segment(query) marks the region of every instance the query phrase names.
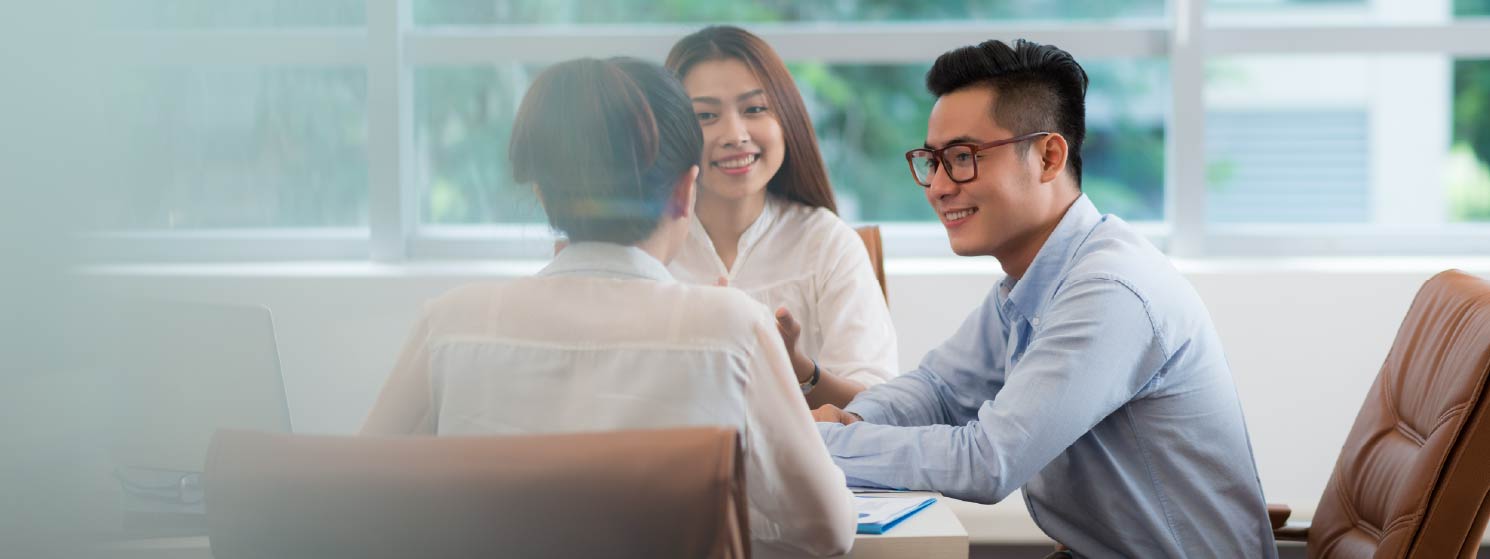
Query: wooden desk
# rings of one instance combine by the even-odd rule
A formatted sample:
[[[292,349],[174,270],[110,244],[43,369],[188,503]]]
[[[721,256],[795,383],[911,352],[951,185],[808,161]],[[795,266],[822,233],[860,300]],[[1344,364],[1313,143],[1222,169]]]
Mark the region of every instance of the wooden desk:
[[[945,500],[939,496],[937,502],[897,525],[883,535],[856,534],[853,550],[847,557],[862,559],[916,558],[921,559],[967,559],[969,555],[969,539],[966,531]],[[137,540],[114,543],[107,547],[107,556],[122,559],[212,559],[207,537],[184,537]],[[899,494],[895,496],[938,496],[932,493],[915,492]]]

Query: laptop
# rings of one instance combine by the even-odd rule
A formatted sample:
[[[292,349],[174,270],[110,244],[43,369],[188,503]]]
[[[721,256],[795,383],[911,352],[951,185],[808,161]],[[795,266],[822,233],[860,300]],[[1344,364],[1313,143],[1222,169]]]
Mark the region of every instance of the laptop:
[[[176,536],[205,534],[205,508],[199,479],[213,432],[225,428],[290,433],[291,425],[271,312],[264,306],[157,300],[124,302],[113,308],[105,344],[113,373],[110,383],[111,416],[109,455],[120,490],[124,532],[134,536]]]

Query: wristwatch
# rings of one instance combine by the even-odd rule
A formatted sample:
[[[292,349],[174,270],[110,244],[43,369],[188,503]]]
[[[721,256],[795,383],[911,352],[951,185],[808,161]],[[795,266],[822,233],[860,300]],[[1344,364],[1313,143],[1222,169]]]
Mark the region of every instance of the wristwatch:
[[[813,371],[808,380],[799,384],[802,394],[806,395],[812,391],[817,385],[820,379],[820,370],[817,363],[813,359]]]

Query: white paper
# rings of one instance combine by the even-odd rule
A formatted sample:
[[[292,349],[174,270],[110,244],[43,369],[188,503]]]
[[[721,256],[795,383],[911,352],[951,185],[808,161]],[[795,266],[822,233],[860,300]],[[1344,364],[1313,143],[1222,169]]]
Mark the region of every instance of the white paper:
[[[854,502],[859,524],[888,524],[908,511],[916,508],[931,497],[920,496],[914,497],[884,497],[854,496]]]

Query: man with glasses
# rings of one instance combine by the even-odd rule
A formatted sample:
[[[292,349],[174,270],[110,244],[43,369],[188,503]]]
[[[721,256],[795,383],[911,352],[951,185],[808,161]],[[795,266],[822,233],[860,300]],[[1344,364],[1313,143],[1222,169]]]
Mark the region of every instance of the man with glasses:
[[[1050,536],[1084,557],[1276,557],[1276,550],[1239,400],[1217,335],[1200,297],[1159,251],[1123,220],[1099,213],[1081,190],[1081,156],[1087,75],[1065,50],[1020,40],[1012,46],[994,40],[942,54],[927,75],[927,87],[938,99],[930,116],[925,145],[906,154],[914,178],[941,219],[957,255],[996,257],[1007,275],[950,339],[927,355],[916,370],[859,394],[845,410],[825,405],[814,412],[827,447],[851,483],[939,491],[951,497],[983,503],[998,502],[1021,487],[1032,518]]]

